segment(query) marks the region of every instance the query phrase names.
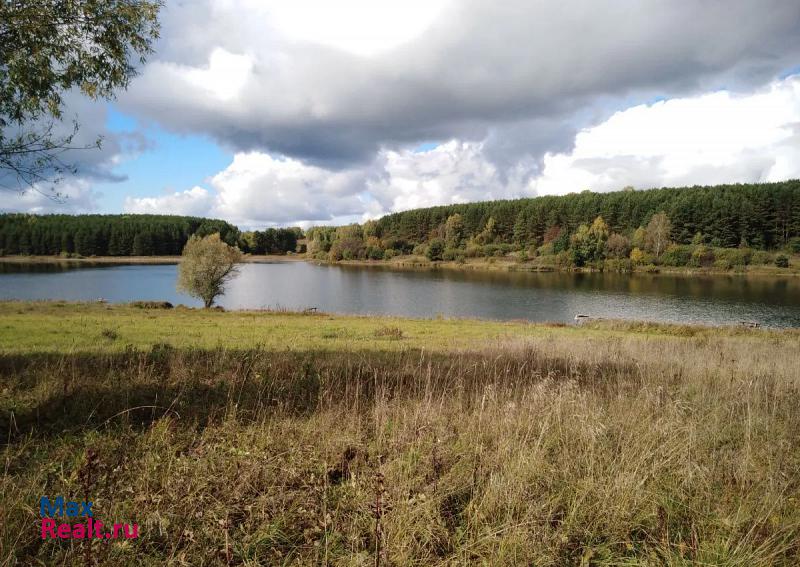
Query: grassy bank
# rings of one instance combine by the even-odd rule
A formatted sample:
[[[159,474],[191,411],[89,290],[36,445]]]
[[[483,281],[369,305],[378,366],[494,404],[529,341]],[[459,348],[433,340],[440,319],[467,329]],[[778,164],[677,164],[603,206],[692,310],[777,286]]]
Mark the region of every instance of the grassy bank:
[[[602,322],[579,328],[527,324],[144,309],[100,305],[1,303],[0,308],[0,420],[4,467],[0,483],[0,561],[9,564],[85,564],[85,543],[41,541],[37,525],[39,496],[91,494],[97,516],[106,521],[137,522],[141,538],[91,544],[91,560],[110,565],[376,565],[422,565],[469,564],[506,565],[796,565],[800,560],[800,332],[745,330]]]

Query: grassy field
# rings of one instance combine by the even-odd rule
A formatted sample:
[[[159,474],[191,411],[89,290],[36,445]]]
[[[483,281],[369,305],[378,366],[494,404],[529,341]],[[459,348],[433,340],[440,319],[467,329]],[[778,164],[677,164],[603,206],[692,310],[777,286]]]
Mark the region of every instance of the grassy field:
[[[449,320],[414,320],[277,313],[144,309],[102,304],[0,303],[0,431],[3,441],[3,472],[0,478],[0,563],[11,565],[553,565],[798,565],[800,559],[800,332],[599,322],[583,327]],[[86,493],[94,503],[95,515],[104,521],[138,523],[139,540],[44,541],[40,538],[38,500],[42,495],[83,498]]]

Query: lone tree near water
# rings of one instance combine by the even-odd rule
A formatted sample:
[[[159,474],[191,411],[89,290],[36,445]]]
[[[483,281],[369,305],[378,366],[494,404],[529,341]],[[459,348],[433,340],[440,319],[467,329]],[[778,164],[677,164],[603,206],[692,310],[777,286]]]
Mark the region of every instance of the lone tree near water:
[[[221,240],[219,234],[217,233],[204,237],[192,236],[184,248],[179,268],[177,289],[200,299],[204,302],[204,307],[208,308],[212,306],[216,298],[224,294],[226,284],[238,275],[237,264],[241,262],[242,256],[238,249],[227,244]]]

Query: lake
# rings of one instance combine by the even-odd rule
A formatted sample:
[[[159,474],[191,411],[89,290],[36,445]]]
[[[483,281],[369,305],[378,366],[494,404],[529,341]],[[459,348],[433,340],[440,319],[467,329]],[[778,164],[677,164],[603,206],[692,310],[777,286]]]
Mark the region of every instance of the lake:
[[[310,307],[333,313],[379,314],[413,317],[457,317],[571,322],[577,313],[600,317],[714,324],[732,324],[749,320],[773,327],[800,327],[800,278],[721,276],[696,276],[454,271],[450,270],[399,270],[382,267],[331,266],[292,261],[243,264],[239,278],[232,282],[220,304],[229,309],[285,308],[294,310]],[[153,299],[198,306],[200,302],[175,291],[177,265],[110,265],[0,264],[0,299],[43,299],[128,301]]]

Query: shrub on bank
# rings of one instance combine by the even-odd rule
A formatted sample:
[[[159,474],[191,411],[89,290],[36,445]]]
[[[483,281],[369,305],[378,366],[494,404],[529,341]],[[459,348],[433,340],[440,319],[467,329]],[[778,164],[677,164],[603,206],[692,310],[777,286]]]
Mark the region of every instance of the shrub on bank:
[[[751,262],[752,265],[766,265],[773,264],[775,260],[775,255],[767,251],[755,250],[752,255]]]
[[[466,252],[465,253],[468,258],[476,258],[484,256],[483,247],[474,243],[469,243],[466,248]]]
[[[536,254],[538,256],[551,256],[555,254],[554,247],[552,243],[553,242],[549,242],[544,244],[537,249]]]
[[[630,254],[630,259],[633,265],[637,266],[649,264],[653,264],[654,260],[654,256],[637,247],[634,247]]]
[[[605,260],[603,266],[603,270],[608,272],[625,273],[630,273],[632,270],[632,263],[630,259],[626,258],[614,258]]]
[[[412,254],[418,256],[427,256],[427,246],[423,244],[419,244],[413,247]]]
[[[693,267],[709,267],[713,265],[715,258],[713,249],[704,245],[696,245],[692,251],[691,257],[689,265]]]
[[[385,259],[385,252],[381,249],[377,247],[371,246],[367,248],[366,254],[368,259],[373,260],[381,260]]]
[[[775,259],[775,265],[780,268],[788,268],[789,266],[789,259],[786,255],[780,254],[782,255],[778,255]]]
[[[752,250],[749,248],[741,248],[731,249],[722,248],[715,250],[715,256],[718,262],[724,265],[728,265],[731,267],[742,267],[750,264],[752,257]]]
[[[574,266],[572,254],[568,250],[564,250],[555,255],[555,265],[560,268],[566,268]]]
[[[428,259],[432,261],[439,261],[443,259],[443,254],[445,250],[445,241],[439,238],[437,238],[430,241],[425,254]]]
[[[464,250],[456,248],[446,248],[442,254],[443,261],[458,261],[459,258],[465,258]]]
[[[661,257],[660,261],[662,265],[674,267],[680,267],[687,266],[690,262],[692,258],[692,247],[684,245],[671,245],[666,250]]]

